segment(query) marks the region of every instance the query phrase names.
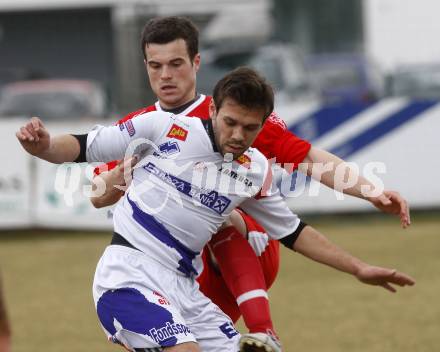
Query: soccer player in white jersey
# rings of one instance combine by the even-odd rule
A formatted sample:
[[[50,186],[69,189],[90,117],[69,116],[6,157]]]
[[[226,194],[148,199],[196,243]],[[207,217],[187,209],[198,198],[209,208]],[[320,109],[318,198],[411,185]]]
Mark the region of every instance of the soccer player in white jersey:
[[[384,287],[393,290],[391,283],[403,286],[415,283],[410,277],[394,270],[371,266],[355,258],[327,241],[322,235],[303,223],[287,209],[277,193],[255,200],[254,196],[260,192],[270,168],[267,159],[257,150],[249,147],[273,107],[273,95],[269,86],[252,70],[243,68],[233,71],[217,84],[210,109],[211,120],[203,121],[163,112],[155,112],[135,117],[122,125],[96,128],[87,135],[71,136],[62,143],[56,137],[52,139],[40,121],[35,119],[16,135],[28,153],[53,162],[61,160],[104,161],[123,158],[127,148],[135,142],[141,157],[133,173],[133,180],[126,194],[115,210],[114,219],[115,233],[111,244],[105,251],[97,267],[94,283],[94,295],[98,316],[109,338],[124,345],[131,351],[160,348],[171,352],[220,351],[238,351],[239,335],[226,315],[199,292],[195,277],[198,272],[198,261],[200,252],[211,236],[221,225],[237,205],[258,219],[269,231],[270,235],[313,259],[354,275],[363,282]],[[249,163],[243,164],[236,159],[245,154]],[[260,211],[264,202],[266,213]],[[223,158],[231,154],[234,160]]]
[[[254,219],[248,214],[240,212],[242,219],[245,237],[232,228],[222,230],[213,238],[204,254],[205,269],[198,279],[202,292],[212,299],[235,323],[242,314],[244,322],[250,333],[258,337],[269,331],[274,336],[274,329],[270,314],[267,291],[276,278],[279,262],[279,242],[273,240],[265,241],[268,237],[258,218]],[[122,124],[137,115],[152,111],[166,111],[204,119],[209,118],[209,105],[212,97],[196,93],[196,76],[201,60],[198,50],[198,32],[194,25],[186,18],[172,16],[152,19],[145,25],[141,38],[141,47],[151,87],[158,99],[155,103],[126,115],[117,123]],[[333,188],[337,187],[334,182],[334,172],[336,166],[343,167],[343,161],[329,153],[318,149],[288,131],[283,121],[273,112],[264,125],[253,145],[263,153],[268,159],[275,158],[276,162],[292,165],[292,172],[302,163],[313,163],[334,164],[334,170],[324,174],[319,181]],[[409,215],[405,200],[397,192],[385,191],[378,197],[363,197],[360,191],[360,186],[369,182],[360,176],[357,183],[353,188],[343,190],[348,194],[363,198],[385,212],[400,214],[404,226],[409,225]],[[101,173],[108,186],[104,195],[92,198],[93,204],[98,207],[114,204],[124,194],[113,185],[122,185],[125,181],[122,174],[122,162],[115,170]],[[116,161],[97,169],[98,172],[108,170],[117,165]],[[214,264],[213,257],[217,258]]]

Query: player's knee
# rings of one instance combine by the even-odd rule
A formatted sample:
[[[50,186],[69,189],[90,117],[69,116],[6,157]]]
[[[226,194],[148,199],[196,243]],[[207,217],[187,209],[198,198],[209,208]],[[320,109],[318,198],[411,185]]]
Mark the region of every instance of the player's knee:
[[[168,347],[163,349],[164,352],[201,352],[201,351],[198,344],[193,342],[188,342],[186,343],[179,344],[177,345],[172,347]]]

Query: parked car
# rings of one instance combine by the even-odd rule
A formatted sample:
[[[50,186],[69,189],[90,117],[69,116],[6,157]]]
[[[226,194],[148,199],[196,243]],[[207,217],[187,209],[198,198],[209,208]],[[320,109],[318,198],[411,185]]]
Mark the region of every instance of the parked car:
[[[5,117],[24,117],[37,116],[46,121],[53,120],[60,120],[90,118],[102,118],[108,113],[105,93],[101,86],[94,82],[86,80],[65,80],[51,79],[49,80],[40,80],[20,81],[4,85],[1,91],[0,100],[0,116]]]
[[[388,96],[402,96],[417,99],[440,99],[440,63],[431,63],[429,64],[416,64],[404,66],[399,68],[387,77],[386,91]]]
[[[211,92],[217,81],[229,71],[240,66],[245,65],[253,67],[266,77],[266,79],[275,87],[276,98],[279,103],[288,100],[297,100],[316,96],[312,90],[305,70],[302,56],[298,49],[294,46],[281,43],[272,43],[257,47],[244,44],[240,46],[227,46],[221,47],[217,46],[211,49],[202,52],[203,63],[199,71],[197,85],[201,92]]]
[[[306,59],[306,66],[315,89],[319,91],[321,99],[325,102],[369,102],[377,100],[384,95],[384,89],[385,81],[382,74],[376,65],[375,65],[364,56],[359,54],[345,54],[336,53],[332,54],[320,54],[312,55]]]

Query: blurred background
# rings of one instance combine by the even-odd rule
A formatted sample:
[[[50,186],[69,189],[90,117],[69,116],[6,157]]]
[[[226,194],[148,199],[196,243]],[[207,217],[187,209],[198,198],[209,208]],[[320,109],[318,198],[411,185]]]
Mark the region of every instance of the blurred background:
[[[89,289],[95,263],[112,227],[110,210],[95,210],[86,197],[92,166],[56,166],[31,158],[24,153],[15,138],[15,131],[30,116],[40,116],[52,133],[83,133],[96,123],[110,124],[127,113],[156,101],[149,87],[139,41],[141,29],[147,20],[155,16],[182,15],[190,17],[200,28],[202,64],[197,81],[199,92],[209,94],[218,79],[237,65],[250,65],[261,71],[276,88],[276,110],[295,134],[352,162],[376,183],[402,192],[415,212],[413,226],[408,235],[399,233],[397,222],[374,215],[371,205],[356,199],[348,199],[297,175],[288,179],[287,199],[291,208],[356,253],[380,264],[395,266],[428,281],[397,299],[364,288],[350,289],[353,283],[343,276],[316,269],[286,253],[279,283],[274,289],[273,304],[282,339],[289,342],[286,350],[331,351],[438,351],[439,307],[432,300],[440,285],[433,268],[438,268],[440,189],[438,181],[440,141],[440,88],[439,3],[435,0],[55,0],[0,0],[0,159],[3,166],[0,170],[0,267],[3,271],[15,334],[15,350],[83,350],[87,344],[97,350],[108,350],[94,315]],[[323,290],[332,292],[330,301],[321,296]],[[399,323],[404,325],[402,332],[396,331]],[[363,311],[364,303],[370,308],[367,314]],[[325,341],[324,348],[318,344],[321,338]],[[316,309],[318,300],[324,305]]]

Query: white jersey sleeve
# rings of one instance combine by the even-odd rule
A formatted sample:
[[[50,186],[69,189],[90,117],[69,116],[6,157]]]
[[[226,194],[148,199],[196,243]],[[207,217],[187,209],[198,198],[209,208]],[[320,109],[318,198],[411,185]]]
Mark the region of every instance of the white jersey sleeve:
[[[275,193],[258,199],[254,198],[249,198],[240,205],[240,208],[257,220],[260,225],[263,226],[269,236],[273,239],[279,240],[295,232],[301,222],[299,217],[290,210],[278,191]]]
[[[285,201],[281,196],[278,187],[272,187],[274,183],[273,174],[266,159],[267,165],[267,169],[263,170],[265,175],[262,187],[257,195],[242,202],[240,206],[244,211],[256,219],[261,226],[263,226],[269,236],[273,239],[279,240],[295,232],[301,222],[298,216],[289,209]]]
[[[162,112],[149,112],[135,117],[118,125],[106,127],[98,125],[93,130],[88,133],[87,142],[86,158],[88,162],[105,162],[122,159],[127,156],[131,156],[135,153],[140,153],[150,148],[154,148],[161,133],[170,123],[170,118],[171,114]]]

